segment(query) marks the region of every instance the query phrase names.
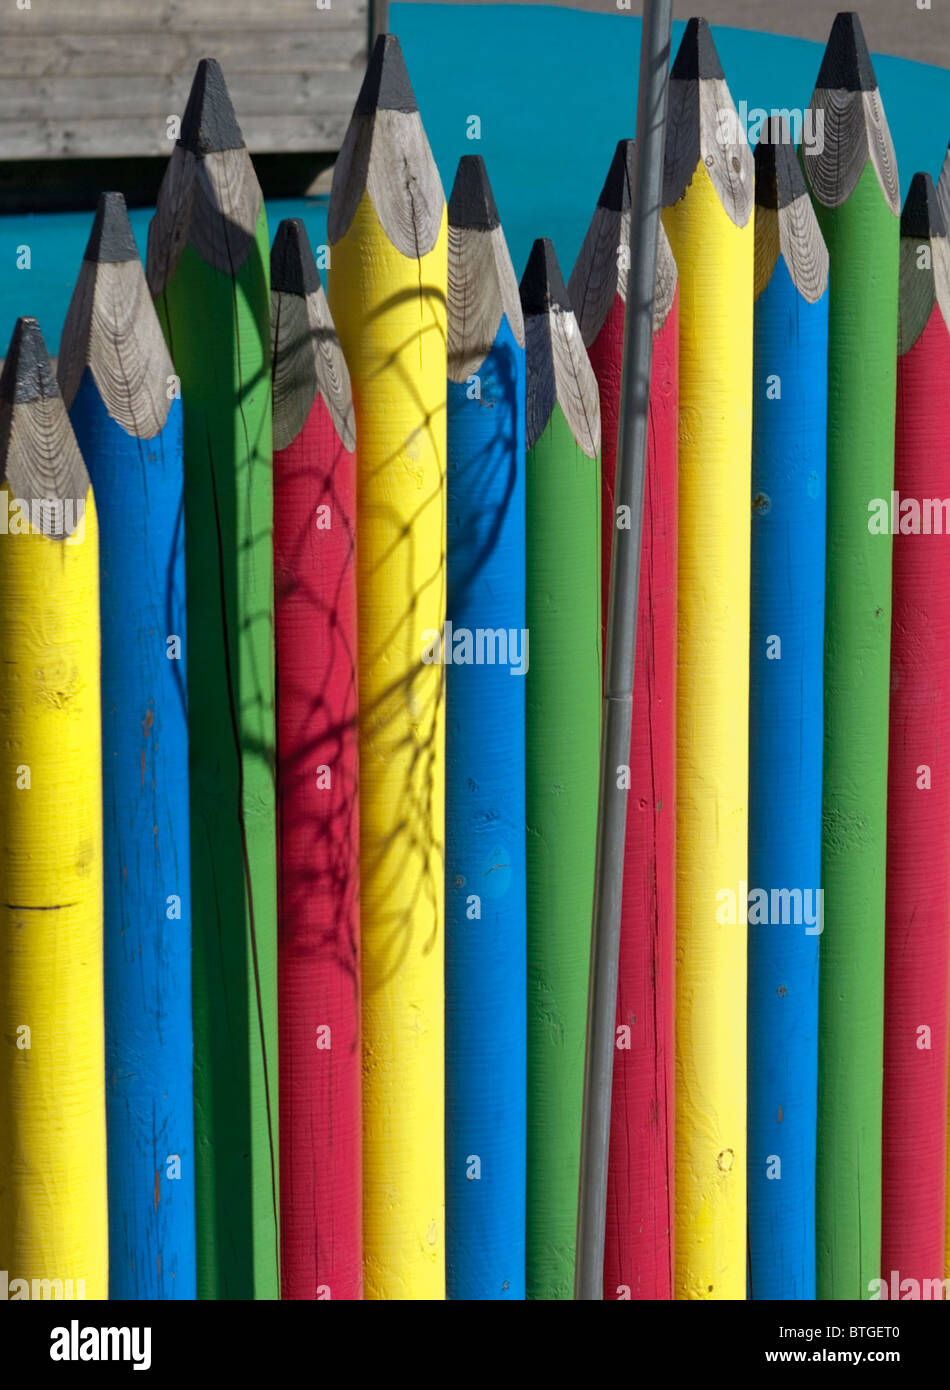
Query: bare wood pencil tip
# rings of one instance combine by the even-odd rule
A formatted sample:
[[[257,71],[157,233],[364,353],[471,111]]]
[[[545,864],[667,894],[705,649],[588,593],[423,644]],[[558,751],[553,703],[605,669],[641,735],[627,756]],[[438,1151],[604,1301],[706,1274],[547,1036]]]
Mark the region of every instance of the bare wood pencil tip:
[[[518,284],[483,157],[467,155],[460,158],[448,210],[448,374],[451,381],[462,382],[481,365],[494,346],[502,320],[506,319],[518,345],[524,347],[524,326]]]
[[[913,178],[901,216],[899,299],[899,355],[903,356],[917,343],[931,319],[935,304],[939,306],[945,324],[950,332],[950,247],[948,243],[946,209],[929,173],[917,173]],[[927,248],[927,255],[921,256],[922,245]]]
[[[756,301],[770,284],[778,261],[782,258],[796,288],[807,302],[816,303],[826,291],[829,271],[828,253],[808,191],[807,183],[794,146],[789,121],[782,117],[768,119],[754,153],[756,201],[754,295]]]
[[[757,206],[777,210],[784,208],[800,197],[807,195],[807,186],[793,142],[790,126],[787,119],[770,117],[763,127],[760,140],[754,151],[755,171],[755,197]]]
[[[198,158],[211,153],[244,148],[244,141],[219,62],[212,58],[204,58],[199,61],[182,121],[179,144]]]
[[[100,195],[93,225],[84,255],[84,260],[96,263],[119,263],[140,259],[131,226],[124,197],[121,192],[109,191]]]
[[[548,425],[556,404],[560,406],[566,422],[578,446],[591,459],[598,457],[601,445],[601,423],[598,385],[573,310],[552,243],[548,238],[539,238],[533,245],[520,286],[521,303],[525,322],[527,380],[526,404],[527,446],[532,447]]]
[[[621,139],[616,146],[613,158],[598,201],[598,206],[612,212],[628,212],[631,205],[631,190],[633,174],[634,143],[633,139]]]
[[[32,528],[60,542],[76,531],[82,521],[82,508],[91,483],[61,395],[37,319],[23,316],[16,322],[0,380],[0,477],[5,479],[14,498],[28,506]],[[62,503],[76,504],[65,508]]]
[[[158,195],[155,215],[150,223],[146,259],[146,272],[150,291],[155,298],[165,291],[186,245],[190,243],[204,261],[228,276],[236,275],[253,250],[263,197],[251,158],[247,150],[219,64],[214,59],[204,58],[198,64],[182,123],[180,137],[172,151]]]
[[[918,240],[928,240],[935,236],[947,236],[947,224],[934,183],[929,173],[918,172],[914,175],[901,216],[901,236]]]
[[[275,450],[281,450],[297,439],[310,413],[317,393],[321,394],[339,438],[347,452],[355,449],[355,430],[350,378],[304,223],[300,218],[284,219],[278,226],[271,252],[271,304],[273,432]]]
[[[724,80],[724,73],[708,22],[703,17],[695,17],[688,20],[671,72],[671,81]]]
[[[571,304],[552,242],[547,238],[535,239],[520,285],[520,293],[522,308],[525,317],[544,315],[555,309],[571,311]]]
[[[460,158],[448,207],[449,226],[461,229],[491,231],[501,224],[483,157],[479,155],[465,155]]]
[[[746,227],[754,208],[754,166],[743,123],[739,119],[707,22],[696,18],[688,23],[671,73],[669,85],[669,117],[667,121],[662,202],[664,207],[672,207],[685,196],[698,170],[704,167],[728,216],[737,227]]]
[[[809,108],[817,122],[821,120],[822,140],[803,143],[803,160],[811,193],[825,207],[839,207],[850,198],[869,160],[873,163],[883,196],[896,219],[900,214],[900,191],[895,152],[876,79],[859,18],[854,12],[840,12],[835,19]]]
[[[110,416],[135,438],[154,438],[163,428],[171,405],[166,385],[174,370],[149,291],[122,193],[106,192],[100,196],[92,228],[62,330],[57,377],[66,408],[71,410],[87,367],[91,370],[98,392]]]
[[[31,317],[20,317],[16,323],[0,377],[0,400],[19,404],[58,397],[60,393],[38,321]]]
[[[374,210],[390,242],[407,258],[417,259],[433,249],[445,219],[445,197],[440,178],[417,107],[399,41],[393,34],[381,34],[375,43],[364,80],[334,168],[328,213],[328,239],[333,246],[348,232],[364,192],[370,188]]]
[[[586,347],[590,348],[600,332],[617,296],[626,302],[630,243],[630,230],[635,142],[630,138],[618,142],[597,206],[569,280],[568,289]],[[676,291],[677,269],[666,232],[659,221],[654,302],[654,331],[658,332],[666,322]]]
[[[367,115],[381,110],[400,111],[408,114],[418,110],[399,40],[395,34],[385,33],[378,36],[373,47],[366,73],[354,109],[356,114]]]
[[[816,90],[875,91],[878,85],[859,16],[856,12],[839,12],[834,21],[816,84]]]
[[[321,288],[321,280],[304,223],[300,218],[289,218],[281,221],[277,229],[271,251],[271,288],[273,292],[294,295],[303,298]]]

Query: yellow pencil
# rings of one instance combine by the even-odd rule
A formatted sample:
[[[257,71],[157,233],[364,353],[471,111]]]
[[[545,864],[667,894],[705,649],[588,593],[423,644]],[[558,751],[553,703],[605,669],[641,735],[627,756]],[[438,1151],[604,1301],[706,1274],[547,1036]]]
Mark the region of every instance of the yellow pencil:
[[[359,503],[357,544],[359,633],[363,1039],[364,1271],[366,1298],[443,1299],[444,1295],[444,1028],[443,935],[444,737],[443,689],[438,640],[445,616],[445,522],[447,221],[444,196],[396,38],[386,35],[376,44],[335,171],[329,214],[329,301],[351,376],[356,420]]]
[[[748,714],[751,443],[754,237],[752,156],[738,119],[706,21],[690,20],[671,74],[663,220],[680,273],[679,598],[677,749],[677,950],[675,1232],[676,1297],[682,1299],[744,1299],[746,1294],[746,934],[743,898],[747,876]]]
[[[108,1297],[108,1251],[103,993],[103,935],[98,530],[90,484],[35,319],[18,320],[0,382],[0,630],[0,727],[3,731],[0,788],[0,1265],[7,1273],[10,1297]]]

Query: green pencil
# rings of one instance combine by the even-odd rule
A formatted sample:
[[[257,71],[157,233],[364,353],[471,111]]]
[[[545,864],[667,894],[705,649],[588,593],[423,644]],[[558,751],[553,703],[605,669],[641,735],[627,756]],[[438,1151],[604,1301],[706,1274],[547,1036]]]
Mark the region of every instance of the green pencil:
[[[275,811],[269,242],[263,198],[217,62],[201,60],[148,234],[147,276],[180,381],[183,400],[191,813],[197,1249],[199,1298],[276,1299],[279,1293],[277,1112]]]
[[[527,354],[526,603],[530,649],[526,691],[526,786],[528,918],[528,1066],[526,1288],[530,1299],[572,1299],[590,939],[596,843],[601,688],[600,619],[600,416],[597,386],[550,241],[535,241],[521,284]]]
[[[900,202],[895,156],[867,48],[857,15],[837,15],[811,104],[824,139],[804,148],[804,168],[830,257],[829,394],[822,879],[824,891],[824,931],[820,943],[819,1030],[819,1101],[817,1167],[817,1287],[819,1299],[866,1299],[880,1273],[883,1003],[891,581],[891,537],[869,533],[869,502],[890,497],[894,474]]]

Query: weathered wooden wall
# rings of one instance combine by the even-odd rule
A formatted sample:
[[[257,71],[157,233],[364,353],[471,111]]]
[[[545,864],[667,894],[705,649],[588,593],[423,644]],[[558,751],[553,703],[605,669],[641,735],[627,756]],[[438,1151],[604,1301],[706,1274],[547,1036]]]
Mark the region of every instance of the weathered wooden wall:
[[[167,117],[182,114],[196,63],[203,56],[215,56],[222,65],[249,149],[262,154],[338,150],[365,67],[370,22],[370,0],[10,0],[0,7],[0,160],[168,155]]]

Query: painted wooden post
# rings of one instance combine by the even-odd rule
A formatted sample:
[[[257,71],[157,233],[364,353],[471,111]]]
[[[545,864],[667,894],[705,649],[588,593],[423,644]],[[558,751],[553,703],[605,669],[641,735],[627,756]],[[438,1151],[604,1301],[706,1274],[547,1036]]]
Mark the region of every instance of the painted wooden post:
[[[58,363],[59,383],[97,499],[100,528],[102,658],[106,1044],[110,1235],[110,1297],[120,1299],[195,1298],[195,1158],[192,1073],[191,914],[182,431],[182,406],[173,367],[148,290],[121,193],[101,197],[63,331]]]
[[[448,621],[444,647],[447,700],[446,775],[446,1164],[448,1297],[458,1299],[524,1299],[526,1067],[525,680],[531,657],[525,627],[525,375],[524,328],[517,283],[482,157],[462,157],[449,203],[448,354]]]
[[[276,877],[271,384],[269,241],[262,195],[217,62],[206,58],[198,69],[149,232],[147,276],[180,382],[183,399],[192,863],[198,1294],[204,1298],[278,1298],[279,1290]]]
[[[528,926],[528,978],[527,1297],[534,1299],[573,1298],[582,1101],[599,768],[601,672],[600,601],[600,415],[596,383],[550,240],[536,240],[520,285],[527,358],[526,582],[530,661],[526,691],[526,778]]]
[[[440,653],[446,598],[446,316],[447,232],[444,194],[395,36],[378,38],[335,171],[329,211],[329,301],[352,379],[356,422],[359,511],[357,546],[360,710],[364,1248],[365,1295],[374,1299],[443,1299],[445,1290],[444,1166],[444,692]]]
[[[11,1297],[35,1297],[32,1280],[52,1280],[49,1297],[104,1299],[108,1297],[108,1244],[103,977],[102,819],[98,523],[89,480],[35,319],[18,319],[0,378],[0,458],[5,514],[0,536],[0,716],[5,748],[0,773],[0,1170],[0,1261]]]
[[[880,1270],[882,1101],[887,772],[891,610],[891,540],[869,532],[868,501],[891,494],[894,472],[900,203],[896,158],[858,15],[843,13],[836,17],[810,107],[824,118],[823,147],[803,148],[804,171],[830,258],[827,551],[822,873],[825,918],[820,950],[819,1017],[819,1108],[817,1154],[817,1292],[819,1299],[865,1299]]]
[[[746,1284],[746,930],[739,920],[747,875],[748,794],[749,528],[754,241],[753,162],[706,21],[690,20],[671,73],[663,217],[680,277],[679,551],[677,730],[676,1181],[675,1202],[676,1296],[681,1299],[742,1299]]]
[[[279,983],[282,1297],[296,1299],[359,1299],[362,1295],[361,1061],[359,966],[359,827],[357,702],[356,497],[355,433],[350,381],[303,223],[297,218],[279,224],[271,256],[274,429],[274,523],[278,735]]]

